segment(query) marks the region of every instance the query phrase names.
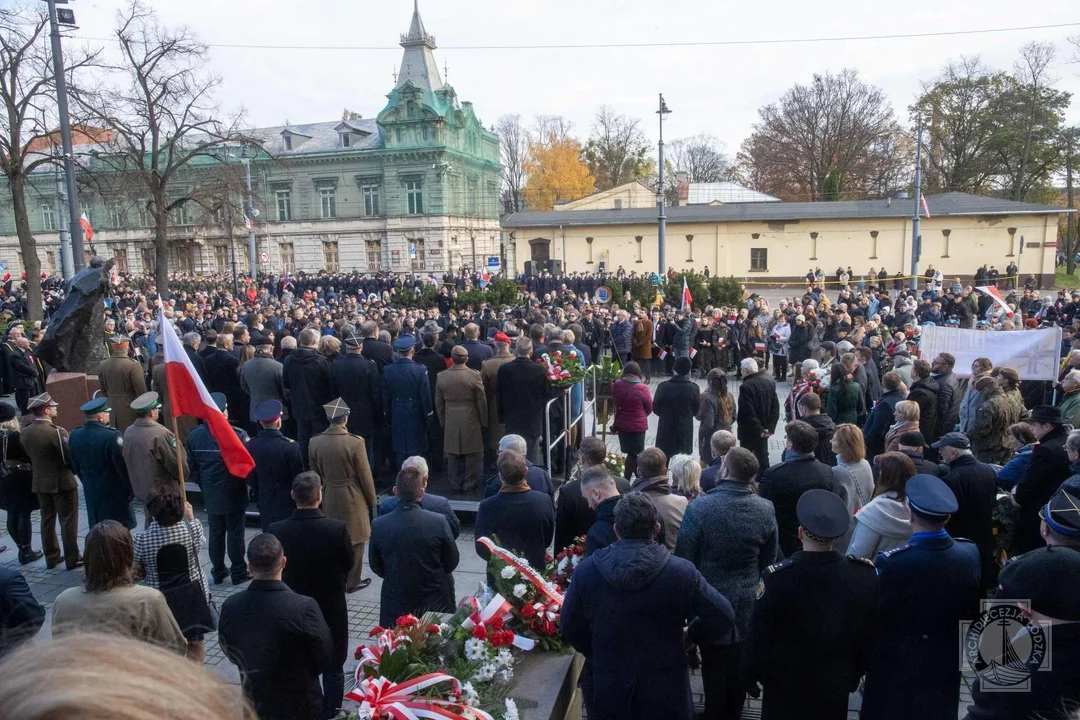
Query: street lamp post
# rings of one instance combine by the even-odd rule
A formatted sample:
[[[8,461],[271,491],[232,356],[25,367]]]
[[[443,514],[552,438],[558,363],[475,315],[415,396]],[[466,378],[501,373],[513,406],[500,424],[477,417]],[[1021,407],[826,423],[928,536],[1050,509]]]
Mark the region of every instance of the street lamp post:
[[[658,223],[658,277],[662,279],[665,273],[666,264],[665,259],[665,233],[666,227],[664,173],[665,169],[663,134],[663,122],[666,116],[671,112],[667,105],[661,92],[659,96],[659,109],[656,111],[659,117],[659,150],[658,154],[659,166],[659,173],[657,193],[658,215],[657,219]]]
[[[70,278],[70,273],[82,269],[85,263],[84,257],[82,228],[80,219],[71,129],[69,116],[66,79],[63,60],[58,14],[55,0],[47,0],[47,9],[50,26],[50,38],[61,140],[68,216],[67,228],[70,239],[70,248],[65,252],[64,247],[67,243],[61,238],[61,248],[62,264],[65,253],[71,256],[71,268],[64,264],[63,269],[65,280]],[[74,24],[73,16],[68,12],[67,24]],[[63,211],[57,201],[56,206],[58,217]]]
[[[254,222],[259,213],[253,206],[251,174],[251,158],[247,157],[247,146],[244,146],[242,161],[245,167],[246,189],[246,197],[244,210],[248,228],[249,269],[252,282],[256,281],[257,277],[256,238],[254,228]]]

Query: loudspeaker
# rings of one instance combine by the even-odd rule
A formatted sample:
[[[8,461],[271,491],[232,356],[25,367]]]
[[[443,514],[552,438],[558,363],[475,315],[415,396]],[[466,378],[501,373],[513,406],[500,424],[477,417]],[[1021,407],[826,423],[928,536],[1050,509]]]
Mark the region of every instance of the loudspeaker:
[[[530,260],[524,262],[524,275],[527,277],[533,277],[537,272],[536,263]]]
[[[555,276],[560,276],[563,272],[563,261],[560,259],[552,259],[547,262],[547,268],[546,268],[550,275]]]

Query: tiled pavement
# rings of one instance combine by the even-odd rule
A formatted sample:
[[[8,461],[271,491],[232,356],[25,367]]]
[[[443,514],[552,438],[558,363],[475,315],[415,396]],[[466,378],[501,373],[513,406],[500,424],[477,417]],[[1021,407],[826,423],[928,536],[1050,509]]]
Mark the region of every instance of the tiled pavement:
[[[50,610],[54,600],[62,590],[82,583],[82,570],[66,571],[63,566],[47,571],[42,560],[27,566],[18,566],[16,550],[4,529],[4,513],[0,511],[0,540],[0,545],[10,546],[0,556],[0,564],[21,570],[38,600]],[[381,580],[373,575],[371,586],[347,597],[350,626],[350,648],[366,639],[368,630],[378,623]],[[462,597],[472,593],[484,580],[485,565],[475,553],[470,515],[464,515],[461,534],[458,540],[461,561],[454,574],[457,596]],[[206,662],[231,683],[239,683],[239,677],[235,666],[225,658],[217,642],[216,632],[206,636]],[[228,597],[245,586],[211,585],[211,594],[219,606]],[[770,454],[774,463],[778,462],[783,449],[783,439],[781,433],[770,441]],[[749,699],[743,718],[760,718],[760,702]],[[80,548],[88,529],[86,516],[80,494]],[[695,672],[692,678],[695,701],[701,707],[700,676]],[[45,642],[50,636],[50,620],[47,615],[45,626],[34,641]],[[849,710],[849,718],[858,718],[858,695],[853,695]],[[210,577],[210,564],[205,547],[200,556],[204,572]],[[652,444],[655,435],[656,419],[653,415],[645,443]],[[966,683],[962,690],[962,710],[970,701],[970,692]],[[779,393],[782,403],[788,392],[787,384],[780,384]],[[196,508],[196,516],[202,521],[207,532],[205,515],[200,508]],[[609,446],[614,450],[618,449],[617,437],[609,436]],[[246,533],[248,539],[258,533],[258,527],[248,527]],[[40,526],[38,513],[34,513],[34,529]],[[40,548],[40,539],[35,531],[34,546]],[[349,659],[345,670],[350,673],[354,663]],[[591,417],[587,417],[585,427],[591,431]],[[136,516],[141,522],[142,510],[137,507]]]

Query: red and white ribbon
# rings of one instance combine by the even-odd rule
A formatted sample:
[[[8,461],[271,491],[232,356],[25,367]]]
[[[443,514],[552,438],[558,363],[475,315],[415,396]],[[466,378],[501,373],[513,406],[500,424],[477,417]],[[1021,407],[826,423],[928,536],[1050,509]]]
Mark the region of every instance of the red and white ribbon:
[[[356,688],[344,696],[360,704],[359,717],[363,720],[422,720],[493,720],[492,716],[481,710],[457,702],[431,697],[415,697],[416,693],[442,683],[451,683],[455,692],[460,692],[460,682],[455,678],[444,673],[430,673],[402,683],[395,683],[383,677],[360,679]]]
[[[360,650],[360,656],[357,668],[357,682],[359,682],[362,675],[362,668],[366,665],[378,666],[381,662],[381,657],[384,651],[391,652],[397,647],[410,641],[407,636],[398,637],[391,631],[387,630],[377,635],[375,644],[363,646]]]
[[[501,618],[504,624],[501,632],[510,632],[513,636],[512,645],[524,651],[530,651],[535,648],[536,641],[505,629],[505,624],[512,619],[512,605],[500,594],[496,594],[481,611],[479,607],[479,603],[474,596],[467,599],[474,611],[462,622],[462,627],[470,630],[478,626],[483,626],[489,633],[494,630],[487,625],[496,617]]]
[[[482,537],[476,541],[487,548],[491,553],[510,565],[533,584],[541,594],[547,597],[550,602],[561,608],[563,601],[563,594],[554,586],[549,583],[535,570],[530,566],[528,562],[509,551],[498,546],[489,537]]]

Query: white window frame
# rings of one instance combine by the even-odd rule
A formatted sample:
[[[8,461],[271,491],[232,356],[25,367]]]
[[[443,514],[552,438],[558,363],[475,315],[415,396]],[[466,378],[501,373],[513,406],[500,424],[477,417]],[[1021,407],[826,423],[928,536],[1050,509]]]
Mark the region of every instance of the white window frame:
[[[422,181],[418,180],[410,180],[405,183],[407,204],[407,215],[423,215],[423,192]]]
[[[379,185],[364,185],[362,188],[362,195],[364,203],[364,215],[368,217],[377,217],[379,214]]]
[[[292,221],[291,189],[284,188],[275,190],[275,204],[277,215],[278,222]]]
[[[58,230],[57,215],[54,204],[48,203],[41,203],[40,208],[42,219],[42,226],[44,231],[49,232]]]
[[[350,148],[352,138],[350,133],[345,132],[340,134],[341,138],[341,146],[344,148]]]
[[[326,219],[334,219],[337,217],[336,212],[336,187],[320,187],[319,190],[321,218]]]

